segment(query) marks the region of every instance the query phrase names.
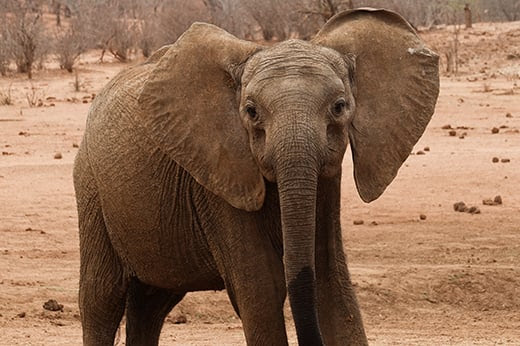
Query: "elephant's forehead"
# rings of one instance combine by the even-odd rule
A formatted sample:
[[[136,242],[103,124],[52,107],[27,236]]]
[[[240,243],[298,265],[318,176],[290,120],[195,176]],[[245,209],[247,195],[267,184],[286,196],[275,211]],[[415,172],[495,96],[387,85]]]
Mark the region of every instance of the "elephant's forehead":
[[[247,82],[254,78],[258,80],[289,76],[306,76],[331,78],[339,72],[346,72],[344,71],[338,71],[345,67],[340,54],[330,49],[299,40],[288,40],[269,48],[263,50],[254,55],[246,65],[244,73],[244,78]]]

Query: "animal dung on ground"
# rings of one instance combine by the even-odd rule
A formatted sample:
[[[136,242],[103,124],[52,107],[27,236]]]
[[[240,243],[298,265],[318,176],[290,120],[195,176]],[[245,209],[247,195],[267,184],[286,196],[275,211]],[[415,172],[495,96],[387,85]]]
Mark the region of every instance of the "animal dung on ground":
[[[458,133],[454,130],[450,130],[449,132],[449,136],[456,136],[457,134]]]
[[[491,131],[492,134],[496,134],[499,133],[499,128],[495,127],[493,127]]]
[[[423,150],[426,152],[429,152],[430,151],[430,147],[426,146],[426,148],[425,146]]]
[[[187,317],[183,314],[177,314],[179,315],[175,315],[169,319],[173,324],[183,324],[187,323]]]
[[[455,211],[460,212],[466,212],[468,209],[465,203],[461,201],[459,202],[454,203],[453,207]]]
[[[79,145],[77,143],[73,143],[72,146],[74,148],[79,148]]]
[[[500,195],[496,195],[494,199],[489,198],[482,201],[483,205],[492,206],[500,205],[503,203]]]
[[[355,225],[363,225],[364,223],[364,221],[359,219],[358,220],[354,220],[353,223]]]
[[[426,220],[427,216],[424,214],[420,214],[419,216],[420,220]]]
[[[63,313],[63,305],[58,303],[56,300],[52,299],[49,300],[43,304],[43,308],[50,311],[62,311]]]
[[[56,154],[55,152],[54,159],[62,159],[63,156],[62,155],[60,152],[57,152]]]
[[[501,162],[504,163],[509,163],[510,161],[510,159],[506,158],[501,159]]]
[[[415,154],[418,155],[425,155],[425,152],[420,150]]]
[[[507,112],[509,113],[506,113],[506,117],[508,118],[512,118],[513,117],[511,113]]]
[[[475,206],[468,207],[464,202],[461,201],[459,202],[454,203],[453,207],[455,211],[460,212],[464,212],[472,214],[480,214],[481,212],[479,208]]]
[[[468,213],[473,214],[480,214],[481,212],[479,208],[475,206],[473,206],[468,209]]]
[[[492,160],[493,163],[498,163],[499,162],[499,158],[497,157],[493,157]]]
[[[442,126],[441,129],[448,130],[448,129],[452,129],[452,126],[449,124]]]

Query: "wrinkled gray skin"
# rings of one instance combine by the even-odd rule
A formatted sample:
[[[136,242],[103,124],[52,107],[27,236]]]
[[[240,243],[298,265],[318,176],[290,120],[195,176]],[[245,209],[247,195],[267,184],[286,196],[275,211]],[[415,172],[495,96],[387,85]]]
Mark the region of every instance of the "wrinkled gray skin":
[[[126,306],[127,345],[157,345],[164,317],[190,291],[226,289],[235,310],[242,321],[248,345],[287,345],[283,311],[284,301],[288,293],[300,345],[362,345],[367,343],[358,306],[345,261],[340,224],[340,194],[341,162],[351,135],[357,105],[354,61],[351,56],[320,44],[291,40],[266,48],[239,41],[236,52],[231,48],[238,40],[210,25],[196,24],[173,46],[162,49],[143,64],[122,72],[96,98],[88,118],[86,132],[75,162],[74,178],[79,214],[81,264],[79,300],[85,345],[111,345]],[[200,47],[192,44],[212,35],[226,39],[214,49],[208,48],[200,56],[188,56],[184,77],[161,78],[172,70],[169,59],[182,66],[182,52]],[[227,59],[227,54],[238,57],[236,62],[225,60],[225,78],[221,68],[204,68],[202,77],[197,77],[196,66],[212,59]],[[212,84],[214,80],[234,91],[205,98],[217,89]],[[400,157],[391,164],[396,167],[389,183],[404,159]],[[360,153],[364,142],[353,135]],[[424,129],[425,123],[411,141],[413,145]],[[229,110],[223,106],[226,101],[233,106]]]

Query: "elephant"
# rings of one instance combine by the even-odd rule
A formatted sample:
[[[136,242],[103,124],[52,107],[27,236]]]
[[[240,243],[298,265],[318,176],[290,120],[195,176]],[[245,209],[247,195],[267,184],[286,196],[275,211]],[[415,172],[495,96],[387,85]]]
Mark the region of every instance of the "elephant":
[[[195,22],[176,42],[153,53],[146,61],[120,72],[97,96],[89,109],[84,136],[75,160],[73,175],[78,211],[80,251],[79,303],[84,345],[112,345],[123,314],[126,318],[126,345],[157,345],[165,317],[187,292],[224,289],[241,321],[247,345],[288,345],[283,308],[287,296],[299,345],[367,345],[365,329],[346,262],[340,220],[340,192],[343,156],[349,143],[352,153],[355,184],[362,201],[369,202],[379,197],[394,178],[432,118],[439,90],[438,55],[426,47],[411,25],[398,14],[385,10],[365,8],[340,13],[331,18],[310,41],[292,39],[267,46],[242,40],[213,25]]]

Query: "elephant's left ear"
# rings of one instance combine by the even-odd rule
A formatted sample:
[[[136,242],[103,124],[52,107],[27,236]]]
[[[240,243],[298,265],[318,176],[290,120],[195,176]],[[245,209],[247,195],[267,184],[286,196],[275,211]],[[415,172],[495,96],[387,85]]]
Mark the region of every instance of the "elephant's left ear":
[[[220,28],[209,24],[195,23],[170,47],[164,47],[150,58],[148,62],[157,64],[151,71],[138,98],[142,110],[140,119],[160,148],[192,175],[196,181],[235,207],[249,211],[260,209],[263,203],[265,192],[264,180],[250,151],[247,134],[239,118],[237,94],[237,74],[240,66],[261,47],[250,42],[240,40]]]
[[[356,112],[349,131],[349,135],[354,161],[354,176],[359,194],[366,203],[379,197],[394,178],[402,164],[409,155],[413,147],[423,133],[433,114],[439,90],[438,63],[438,56],[426,47],[409,23],[396,13],[384,10],[378,10],[365,8],[341,13],[330,19],[312,42],[334,49],[343,54],[353,54],[356,59],[355,84],[356,88]]]

